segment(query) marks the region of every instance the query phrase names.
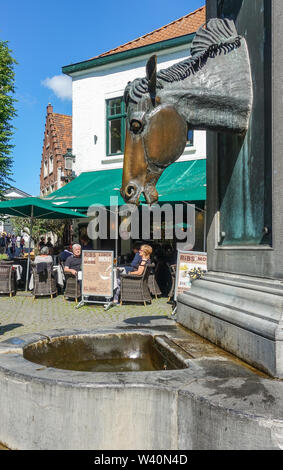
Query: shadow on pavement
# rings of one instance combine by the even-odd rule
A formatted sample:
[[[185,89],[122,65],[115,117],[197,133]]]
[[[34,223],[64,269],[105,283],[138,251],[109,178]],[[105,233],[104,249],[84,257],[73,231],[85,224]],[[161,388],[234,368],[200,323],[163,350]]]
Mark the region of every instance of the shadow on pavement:
[[[23,324],[19,323],[11,323],[6,325],[0,326],[0,335],[4,335],[7,332],[22,326],[24,326]]]
[[[164,320],[164,319],[168,320],[168,316],[140,316],[142,317],[137,317],[129,318],[124,320],[124,323],[137,325],[138,324],[142,325],[143,324],[149,324],[153,321],[160,320]]]

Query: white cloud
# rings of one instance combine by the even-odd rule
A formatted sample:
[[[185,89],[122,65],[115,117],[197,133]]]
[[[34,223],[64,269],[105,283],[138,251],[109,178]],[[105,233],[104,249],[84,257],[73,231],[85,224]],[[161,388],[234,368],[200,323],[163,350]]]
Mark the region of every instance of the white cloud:
[[[49,77],[42,81],[41,82],[42,85],[52,90],[57,97],[63,100],[72,100],[72,79],[69,77],[65,75],[58,75],[51,78],[49,78]]]

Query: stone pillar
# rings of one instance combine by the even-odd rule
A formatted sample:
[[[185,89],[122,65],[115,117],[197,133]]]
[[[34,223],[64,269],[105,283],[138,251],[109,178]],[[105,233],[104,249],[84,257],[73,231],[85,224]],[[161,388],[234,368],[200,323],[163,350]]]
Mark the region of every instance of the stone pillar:
[[[180,296],[178,300],[177,321],[272,376],[283,378],[283,167],[283,108],[282,104],[283,88],[283,63],[282,54],[283,24],[283,0],[207,0],[207,17],[226,17],[234,19],[239,34],[246,38],[250,55],[254,100],[249,129],[244,138],[209,132],[207,140],[207,228],[208,273],[203,280],[194,282],[191,291]]]

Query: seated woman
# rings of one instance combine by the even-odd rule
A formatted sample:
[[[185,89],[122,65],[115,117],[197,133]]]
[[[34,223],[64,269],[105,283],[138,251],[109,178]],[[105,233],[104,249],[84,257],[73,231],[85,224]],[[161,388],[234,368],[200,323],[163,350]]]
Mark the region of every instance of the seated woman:
[[[144,270],[146,265],[151,263],[150,257],[152,253],[152,247],[148,245],[142,245],[140,248],[139,253],[141,257],[141,261],[138,267],[135,271],[130,272],[129,275],[134,275],[141,276],[144,272]],[[114,295],[114,300],[112,301],[116,304],[118,304],[120,295],[121,285],[121,281],[120,277],[117,277],[117,288]]]
[[[35,264],[42,263],[53,263],[53,261],[52,257],[49,253],[49,248],[46,246],[45,246],[40,250],[40,254],[35,257],[34,262]]]
[[[51,255],[49,255],[49,251],[48,247],[44,246],[45,247],[41,248],[40,253],[39,255],[35,256],[34,262],[34,266],[37,273],[40,277],[40,282],[42,282],[47,279],[46,278],[48,270],[48,266],[52,267],[53,264],[53,260]]]

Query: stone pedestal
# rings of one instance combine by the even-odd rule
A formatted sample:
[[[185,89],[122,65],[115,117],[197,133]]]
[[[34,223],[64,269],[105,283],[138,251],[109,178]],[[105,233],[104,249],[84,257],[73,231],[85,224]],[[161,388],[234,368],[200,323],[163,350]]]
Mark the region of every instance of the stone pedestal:
[[[249,130],[244,138],[208,132],[207,165],[207,229],[208,273],[204,279],[193,282],[192,289],[178,298],[177,321],[253,365],[275,377],[283,378],[283,333],[282,329],[283,295],[283,127],[283,66],[282,51],[283,29],[283,2],[278,0],[207,0],[207,17],[226,17],[234,19],[239,34],[246,38],[251,62],[254,101]]]
[[[178,307],[178,322],[186,326],[217,345],[241,358],[255,367],[275,377],[283,377],[283,282],[225,273],[209,272],[204,279],[194,282],[191,291],[179,296]]]

